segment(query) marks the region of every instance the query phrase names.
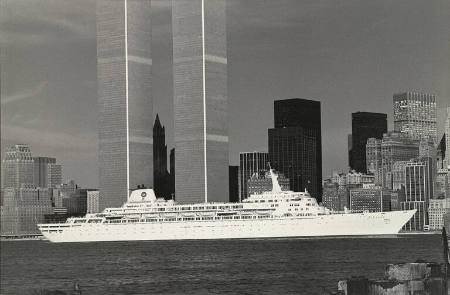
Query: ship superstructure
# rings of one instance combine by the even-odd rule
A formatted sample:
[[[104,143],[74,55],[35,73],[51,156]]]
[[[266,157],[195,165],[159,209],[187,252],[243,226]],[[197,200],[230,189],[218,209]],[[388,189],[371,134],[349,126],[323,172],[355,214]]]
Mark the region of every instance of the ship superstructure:
[[[252,195],[240,203],[219,203],[179,204],[172,200],[157,199],[152,189],[140,189],[132,192],[127,202],[118,208],[106,208],[102,213],[88,214],[84,217],[70,218],[64,223],[38,225],[43,235],[52,242],[77,242],[131,240],[211,239],[252,238],[287,237],[340,236],[397,234],[400,229],[414,214],[417,210],[380,212],[334,212],[318,204],[315,198],[311,197],[308,192],[282,191],[278,183],[276,174],[270,169],[273,186],[272,191]]]

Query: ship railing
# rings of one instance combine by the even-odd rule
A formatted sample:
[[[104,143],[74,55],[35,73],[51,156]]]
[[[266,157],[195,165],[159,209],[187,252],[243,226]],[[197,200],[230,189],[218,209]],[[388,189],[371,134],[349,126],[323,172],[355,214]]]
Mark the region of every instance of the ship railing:
[[[237,215],[215,216],[206,216],[188,217],[184,217],[156,218],[128,219],[124,218],[120,220],[119,219],[113,220],[106,220],[102,223],[111,224],[136,223],[140,224],[145,223],[173,222],[199,221],[202,222],[212,221],[245,220],[273,219],[299,218],[306,218],[314,216],[312,213],[306,213],[302,216],[286,216],[264,215],[256,215],[258,214],[250,215]]]

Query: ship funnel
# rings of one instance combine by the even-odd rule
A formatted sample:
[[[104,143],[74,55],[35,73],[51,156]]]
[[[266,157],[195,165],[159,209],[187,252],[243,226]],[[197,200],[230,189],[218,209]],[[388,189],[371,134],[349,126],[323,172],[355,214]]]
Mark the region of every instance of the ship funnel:
[[[280,193],[282,190],[279,184],[278,179],[278,175],[275,173],[274,172],[272,168],[270,168],[270,173],[272,181],[272,193]]]

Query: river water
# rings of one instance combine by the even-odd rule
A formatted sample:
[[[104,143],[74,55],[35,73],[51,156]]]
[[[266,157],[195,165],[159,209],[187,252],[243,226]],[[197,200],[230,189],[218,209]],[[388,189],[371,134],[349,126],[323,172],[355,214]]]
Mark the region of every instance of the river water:
[[[442,244],[440,235],[404,235],[395,237],[369,238],[262,239],[240,240],[175,241],[117,242],[53,244],[47,241],[1,241],[1,294],[45,294],[42,290],[71,292],[76,281],[83,294],[267,294],[325,294],[329,291],[336,290],[338,281],[354,275],[364,275],[371,278],[382,278],[385,266],[390,263],[413,262],[419,259],[429,261],[442,262]]]

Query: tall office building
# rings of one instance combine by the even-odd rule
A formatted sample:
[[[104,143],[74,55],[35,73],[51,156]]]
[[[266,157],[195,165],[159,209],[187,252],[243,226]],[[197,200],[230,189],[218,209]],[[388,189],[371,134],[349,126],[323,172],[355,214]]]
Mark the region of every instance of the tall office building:
[[[33,157],[34,165],[34,186],[44,188],[48,187],[48,164],[53,164],[57,163],[55,158],[45,157]]]
[[[367,140],[370,138],[382,139],[383,134],[387,132],[387,115],[380,113],[361,112],[352,113],[352,146],[351,157],[352,159],[351,164],[352,164],[351,168],[358,172],[367,173],[366,158],[366,148]]]
[[[169,159],[170,171],[170,189],[169,191],[171,195],[171,197],[174,197],[175,195],[175,148],[172,148],[170,151],[170,157],[169,155],[170,161]]]
[[[127,199],[131,189],[143,184],[148,187],[153,186],[152,141],[152,115],[153,111],[151,91],[151,13],[150,0],[122,0],[118,1],[101,0],[97,2],[97,67],[98,89],[99,119],[99,172],[100,208],[121,206]]]
[[[174,141],[177,154],[175,161],[176,170],[175,185],[177,202],[184,203],[190,203],[212,201],[228,201],[229,195],[228,173],[229,167],[228,146],[227,77],[226,14],[226,0],[178,0],[172,2],[173,54],[174,71]]]
[[[30,148],[25,144],[16,144],[16,145],[7,149],[2,165],[2,188],[19,188],[23,186],[29,187],[34,185],[34,162]]]
[[[400,161],[407,161],[419,157],[419,141],[411,138],[408,134],[401,133],[397,132],[389,132],[385,134],[384,133],[381,145],[381,152],[382,174],[382,181],[383,187],[392,189],[392,169],[395,162]]]
[[[405,170],[405,194],[406,200],[401,205],[402,210],[418,209],[416,213],[408,223],[403,228],[407,230],[423,230],[424,226],[428,224],[428,212],[429,202],[433,195],[433,175],[431,163],[429,159],[416,159],[406,163]]]
[[[314,198],[315,197],[320,203],[322,195],[322,160],[321,137],[321,115],[320,102],[316,101],[296,98],[294,99],[280,100],[274,102],[274,108],[275,128],[268,129],[269,151],[269,159],[272,166],[278,171],[284,174],[290,181],[290,189],[296,191],[302,191],[306,188]]]
[[[241,201],[248,197],[247,188],[247,183],[249,179],[253,174],[258,173],[263,170],[268,170],[269,154],[264,152],[240,152],[239,177],[239,200]]]
[[[412,138],[420,140],[424,138],[429,138],[436,143],[437,139],[437,122],[436,99],[435,95],[411,92],[405,92],[393,95],[394,119],[394,130],[400,132],[405,133],[412,137]]]
[[[165,142],[165,127],[161,125],[158,114],[157,113],[153,129],[153,164],[154,186],[153,186],[156,196],[162,198],[170,198],[169,185],[169,174],[167,170],[167,146]]]

